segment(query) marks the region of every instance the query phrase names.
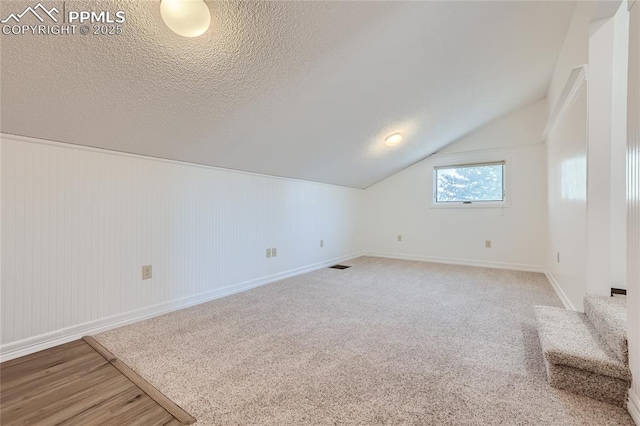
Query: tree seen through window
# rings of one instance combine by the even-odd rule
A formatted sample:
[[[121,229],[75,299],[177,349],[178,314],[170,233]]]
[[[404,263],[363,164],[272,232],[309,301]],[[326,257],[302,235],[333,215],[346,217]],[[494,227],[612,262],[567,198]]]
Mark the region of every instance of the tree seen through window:
[[[485,201],[504,201],[503,180],[504,164],[484,164],[486,165],[462,166],[456,166],[444,168],[438,168],[436,171],[437,187],[436,192],[436,202],[462,202]]]

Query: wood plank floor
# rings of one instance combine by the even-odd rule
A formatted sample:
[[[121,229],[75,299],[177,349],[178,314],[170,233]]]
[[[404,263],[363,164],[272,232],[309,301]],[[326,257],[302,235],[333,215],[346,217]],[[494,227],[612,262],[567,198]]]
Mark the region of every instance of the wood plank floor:
[[[0,424],[5,425],[123,425],[181,425],[179,421],[137,386],[88,344],[79,340],[0,364]]]

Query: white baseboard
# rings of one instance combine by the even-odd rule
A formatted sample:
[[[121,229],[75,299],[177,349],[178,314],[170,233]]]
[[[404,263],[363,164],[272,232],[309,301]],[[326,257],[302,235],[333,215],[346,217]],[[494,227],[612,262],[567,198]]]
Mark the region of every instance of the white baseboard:
[[[640,426],[640,396],[636,394],[634,390],[630,388],[627,407],[630,414],[636,425]]]
[[[577,310],[568,297],[564,292],[549,270],[545,268],[544,272],[547,278],[566,309],[575,311]]]
[[[0,346],[0,362],[6,361],[79,339],[87,335],[92,335],[129,324],[140,321],[238,293],[295,276],[309,272],[362,256],[359,254],[352,254],[309,265],[280,273],[209,291],[185,297],[167,302],[77,325],[52,332],[5,344]]]
[[[363,254],[363,256],[381,257],[394,259],[405,260],[420,261],[438,263],[487,268],[532,272],[545,273],[545,268],[540,266],[532,265],[497,262],[460,259],[434,257],[417,255],[410,255],[394,253],[376,252],[368,252]]]

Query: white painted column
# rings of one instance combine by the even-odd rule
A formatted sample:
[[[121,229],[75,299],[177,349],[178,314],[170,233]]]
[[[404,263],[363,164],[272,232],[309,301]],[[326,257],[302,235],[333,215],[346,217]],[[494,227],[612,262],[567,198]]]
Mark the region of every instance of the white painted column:
[[[613,53],[612,106],[611,168],[611,188],[610,192],[611,210],[611,282],[613,288],[626,288],[626,159],[627,137],[627,93],[629,34],[629,13],[625,4],[619,9],[614,18]]]
[[[613,42],[614,27],[612,17],[590,23],[589,54],[588,107],[587,204],[587,293],[606,295],[610,293],[611,281],[611,153],[612,118]]]
[[[629,361],[634,380],[630,391],[628,408],[637,425],[640,425],[640,259],[640,1],[630,2],[630,36],[629,57],[627,135],[628,140],[627,159],[627,258],[628,324]]]

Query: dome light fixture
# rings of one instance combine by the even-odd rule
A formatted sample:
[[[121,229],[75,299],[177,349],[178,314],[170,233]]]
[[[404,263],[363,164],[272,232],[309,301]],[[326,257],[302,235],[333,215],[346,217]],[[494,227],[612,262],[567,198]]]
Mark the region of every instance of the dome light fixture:
[[[385,145],[391,147],[395,146],[401,142],[403,138],[401,134],[397,132],[390,135],[385,138]]]
[[[202,0],[161,0],[160,9],[162,18],[167,26],[173,31],[179,35],[186,37],[197,37],[205,33],[209,28],[211,21],[211,13],[206,3]]]

